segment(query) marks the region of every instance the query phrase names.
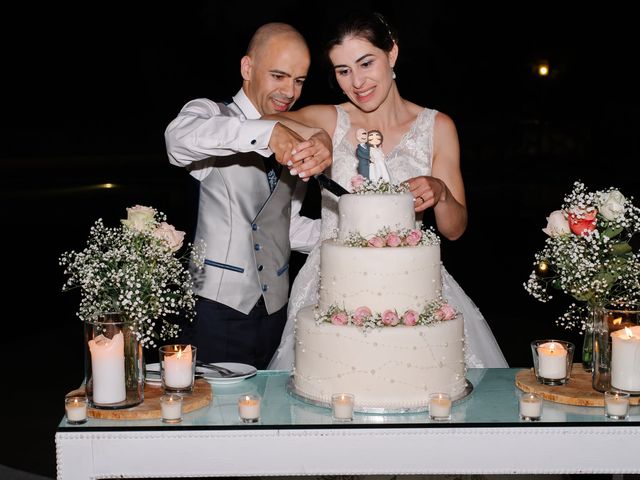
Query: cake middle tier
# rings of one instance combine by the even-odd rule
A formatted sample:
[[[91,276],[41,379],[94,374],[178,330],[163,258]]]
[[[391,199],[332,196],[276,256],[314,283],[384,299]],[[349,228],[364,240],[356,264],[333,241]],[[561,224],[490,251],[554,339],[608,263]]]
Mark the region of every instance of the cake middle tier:
[[[322,243],[321,252],[321,276],[319,298],[319,310],[325,313],[332,304],[351,312],[359,307],[365,306],[378,313],[392,308],[401,314],[410,309],[420,312],[427,304],[441,295],[441,266],[439,246],[417,246],[374,248],[376,247],[347,247],[334,240],[327,240]]]

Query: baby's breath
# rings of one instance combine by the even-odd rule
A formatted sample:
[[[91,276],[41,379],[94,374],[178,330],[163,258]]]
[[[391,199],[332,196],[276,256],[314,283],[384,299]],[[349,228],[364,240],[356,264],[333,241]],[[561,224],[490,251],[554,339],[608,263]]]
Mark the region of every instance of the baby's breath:
[[[193,292],[193,278],[187,267],[189,259],[201,266],[203,247],[190,245],[179,255],[161,238],[153,231],[166,217],[154,209],[148,209],[153,213],[147,229],[135,229],[123,223],[117,227],[107,227],[100,218],[90,229],[87,245],[81,252],[69,251],[60,255],[60,264],[68,278],[63,287],[63,291],[79,288],[81,293],[80,305],[77,314],[81,320],[88,321],[105,312],[119,312],[134,324],[134,329],[142,344],[148,347],[156,346],[156,340],[176,337],[179,330],[177,320],[182,313],[187,320],[192,320],[194,313],[195,298]]]

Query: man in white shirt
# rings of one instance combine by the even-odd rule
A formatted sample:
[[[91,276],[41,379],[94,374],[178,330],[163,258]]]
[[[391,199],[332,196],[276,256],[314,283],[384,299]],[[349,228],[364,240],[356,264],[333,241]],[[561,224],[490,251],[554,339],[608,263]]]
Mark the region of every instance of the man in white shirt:
[[[183,339],[198,347],[197,358],[209,362],[237,362],[265,368],[278,345],[286,317],[289,283],[287,270],[291,247],[308,253],[319,238],[319,222],[299,216],[306,180],[328,167],[331,162],[331,138],[321,129],[309,129],[298,134],[276,121],[260,120],[261,116],[289,110],[299,97],[310,63],[309,50],[302,36],[291,25],[272,23],[260,27],[253,36],[246,54],[241,60],[242,88],[230,101],[217,103],[207,99],[189,101],[166,129],[165,137],[170,163],[186,168],[200,183],[198,219],[195,240],[203,240],[206,245],[204,274],[197,281],[196,317],[192,325],[186,326]]]

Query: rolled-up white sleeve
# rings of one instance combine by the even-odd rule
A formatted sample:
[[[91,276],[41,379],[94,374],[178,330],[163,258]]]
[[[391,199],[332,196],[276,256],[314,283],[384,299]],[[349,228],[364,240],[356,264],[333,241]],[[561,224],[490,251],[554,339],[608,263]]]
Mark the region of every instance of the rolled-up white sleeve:
[[[291,250],[309,254],[320,238],[321,224],[321,219],[313,219],[299,215],[305,195],[307,185],[305,182],[299,181],[294,192],[291,202],[291,213],[289,237],[290,237]]]
[[[209,174],[215,163],[215,157],[231,155],[240,152],[255,152],[265,157],[269,157],[272,153],[268,146],[272,131],[277,122],[268,120],[248,120],[241,116],[229,116],[222,113],[218,104],[207,99],[197,99],[189,102],[184,106],[178,115],[168,126],[165,131],[165,141],[170,163],[179,166],[188,168],[194,177],[201,179]],[[205,164],[198,166],[197,162],[208,159]]]

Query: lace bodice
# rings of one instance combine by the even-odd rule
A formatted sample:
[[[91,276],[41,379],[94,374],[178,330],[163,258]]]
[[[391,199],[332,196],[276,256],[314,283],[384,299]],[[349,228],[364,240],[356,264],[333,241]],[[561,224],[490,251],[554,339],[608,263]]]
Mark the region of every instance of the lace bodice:
[[[399,183],[414,177],[424,175],[431,175],[433,151],[433,129],[436,110],[425,108],[418,115],[410,128],[386,157],[385,161],[390,174],[392,183]],[[336,104],[337,116],[336,128],[333,137],[333,164],[327,173],[334,180],[351,191],[350,181],[352,177],[357,174],[357,163],[355,138],[347,112],[341,107]],[[330,192],[322,191],[322,240],[333,237],[338,226],[337,205],[337,198]]]

